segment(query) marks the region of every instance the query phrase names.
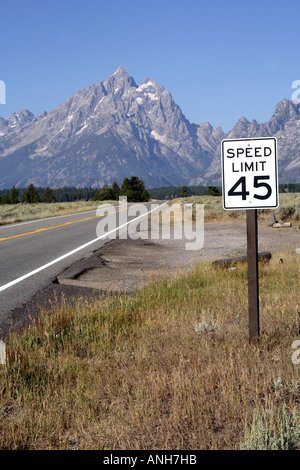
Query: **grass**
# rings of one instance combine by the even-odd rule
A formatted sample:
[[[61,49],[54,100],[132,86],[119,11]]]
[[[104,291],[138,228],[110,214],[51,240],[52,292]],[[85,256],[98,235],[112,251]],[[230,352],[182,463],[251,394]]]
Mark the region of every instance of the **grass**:
[[[245,221],[246,217],[246,210],[235,210],[225,211],[222,206],[222,197],[206,196],[192,196],[192,197],[181,199],[182,203],[204,204],[205,216],[205,220],[208,222],[226,222],[230,221],[241,222]],[[300,193],[279,193],[279,208],[272,211],[280,221],[300,221]],[[265,210],[262,209],[258,211],[259,222],[270,222],[270,209]]]
[[[21,334],[12,334],[6,341],[7,365],[0,367],[0,449],[207,449],[267,448],[271,446],[299,448],[300,365],[293,364],[291,346],[300,333],[299,262],[292,253],[283,253],[283,263],[260,265],[261,324],[262,332],[260,340],[248,345],[247,275],[245,266],[239,266],[234,270],[215,270],[205,263],[184,274],[179,273],[171,279],[158,282],[137,291],[134,295],[109,298],[102,296],[92,301],[81,299],[72,302],[55,303]]]
[[[101,203],[98,201],[74,201],[76,202],[56,203],[51,203],[4,205],[0,205],[0,225],[15,223],[49,217],[72,214],[96,209]],[[229,222],[227,221],[242,222],[245,220],[245,211],[241,210],[237,211],[227,211],[223,210],[221,197],[207,196],[193,196],[188,198],[178,199],[172,201],[173,204],[178,202],[185,203],[204,204],[205,214],[205,221],[210,222]],[[283,221],[300,221],[300,193],[279,193],[280,204],[279,208],[273,211],[277,218]],[[259,210],[259,222],[269,222],[270,216],[270,210]],[[117,204],[117,201],[105,201],[104,203]]]
[[[15,223],[44,218],[78,213],[87,211],[96,210],[101,202],[97,201],[74,201],[76,202],[53,203],[24,204],[6,205],[0,205],[0,225],[10,224]],[[105,201],[105,203],[116,204],[116,201]]]

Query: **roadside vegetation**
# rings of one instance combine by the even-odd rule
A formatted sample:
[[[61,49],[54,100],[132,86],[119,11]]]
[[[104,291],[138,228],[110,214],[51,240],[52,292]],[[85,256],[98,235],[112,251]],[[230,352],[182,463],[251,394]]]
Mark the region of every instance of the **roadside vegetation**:
[[[100,203],[104,203],[117,204],[116,198],[112,198],[111,188],[104,186],[101,191],[96,192],[93,198],[89,200],[78,200],[70,202],[32,203],[4,204],[0,205],[0,225],[15,223],[55,216],[71,214],[79,212],[83,212],[96,209]],[[222,205],[222,200],[221,196],[202,195],[204,196],[194,196],[175,199],[171,203],[185,203],[204,204],[206,222],[244,222],[246,217],[245,211],[224,211]],[[300,221],[300,193],[279,193],[280,207],[274,211],[266,210],[258,210],[259,222],[266,223],[270,222],[270,215],[275,214],[277,219],[284,222],[288,221],[295,222]],[[147,200],[147,195],[143,194],[144,188],[134,197],[139,203],[138,199]],[[128,201],[132,201],[132,188],[127,189]],[[119,187],[118,197],[122,194]]]
[[[154,199],[173,199],[181,197],[198,196],[208,195],[207,194],[212,191],[214,196],[217,192],[221,193],[221,187],[211,186],[199,186],[186,186],[178,187],[174,186],[166,187],[159,188],[149,189],[150,196]],[[290,183],[286,184],[279,184],[279,192],[300,192],[300,183]]]
[[[56,191],[49,188],[44,189],[42,198],[40,195],[41,191],[35,188],[31,183],[26,191],[19,194],[18,190],[14,187],[9,191],[5,193],[0,202],[0,225],[21,222],[43,218],[70,214],[92,210],[96,209],[100,203],[118,204],[120,196],[126,196],[128,202],[145,202],[149,201],[150,196],[143,183],[138,177],[133,176],[129,179],[125,177],[121,189],[115,181],[111,187],[104,185],[102,189],[95,190],[92,197],[87,200],[83,199],[66,202],[56,202]],[[73,188],[68,188],[75,199],[76,192]],[[81,194],[81,190],[78,189],[78,198]],[[68,193],[65,187],[66,195]]]
[[[16,205],[0,205],[0,225],[22,222],[44,218],[83,212],[96,209],[99,205],[100,201],[73,201],[75,202],[55,203],[15,204]],[[111,203],[116,204],[116,201],[105,201]]]
[[[220,222],[224,221],[239,222],[244,222],[246,218],[246,210],[224,210],[223,208],[221,196],[211,196],[207,195],[205,196],[193,196],[179,199],[182,204],[187,203],[204,204],[205,218],[206,222]],[[266,223],[270,222],[270,218],[271,214],[275,214],[276,218],[280,221],[284,222],[289,221],[300,221],[300,193],[279,193],[279,208],[272,210],[269,209],[265,210],[264,209],[258,210],[258,221],[261,222]],[[178,203],[178,199],[173,201]]]
[[[6,340],[7,364],[0,367],[0,449],[281,449],[299,449],[300,366],[295,359],[300,359],[300,347],[293,349],[294,341],[300,339],[300,265],[296,253],[281,253],[282,263],[260,264],[261,327],[262,333],[258,342],[248,343],[247,278],[246,267],[242,265],[233,270],[213,270],[210,264],[201,264],[188,273],[180,273],[168,280],[157,281],[129,296],[114,297],[101,295],[93,300],[82,299],[53,304],[21,334],[13,334]]]

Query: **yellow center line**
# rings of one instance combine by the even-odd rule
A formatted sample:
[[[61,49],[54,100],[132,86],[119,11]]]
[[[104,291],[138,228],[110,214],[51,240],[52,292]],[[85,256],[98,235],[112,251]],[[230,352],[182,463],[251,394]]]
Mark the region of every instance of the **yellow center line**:
[[[126,209],[122,209],[107,213],[108,214],[103,214],[85,218],[80,220],[67,222],[62,224],[50,227],[38,229],[34,231],[29,232],[4,238],[0,238],[0,242],[8,240],[25,236],[31,235],[45,231],[51,230],[54,229],[73,224],[90,220],[97,218],[103,217],[111,214],[120,212],[128,209],[128,207],[124,208]],[[145,204],[149,204],[149,202],[147,203],[142,203]],[[143,204],[139,204],[137,205],[141,205]]]

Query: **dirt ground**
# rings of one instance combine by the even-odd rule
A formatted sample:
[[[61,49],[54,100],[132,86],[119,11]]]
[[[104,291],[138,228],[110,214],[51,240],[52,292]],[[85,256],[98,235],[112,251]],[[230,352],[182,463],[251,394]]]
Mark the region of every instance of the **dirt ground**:
[[[147,239],[148,233],[141,233],[142,239],[112,240],[89,256],[74,264],[66,270],[49,286],[35,295],[32,299],[13,311],[11,317],[12,329],[21,329],[30,321],[38,316],[41,308],[46,308],[51,311],[55,298],[59,300],[63,297],[70,300],[80,297],[86,297],[93,298],[102,294],[132,293],[138,288],[150,282],[164,278],[189,269],[194,264],[205,261],[212,261],[234,256],[245,255],[247,246],[246,233],[246,225],[242,223],[211,223],[205,224],[204,235],[204,244],[202,248],[197,250],[186,250],[186,240],[175,239],[165,240],[160,239],[154,240]],[[258,230],[259,251],[271,251],[273,263],[279,253],[291,250],[295,252],[295,260],[300,263],[300,254],[296,254],[296,249],[300,247],[300,230],[295,227],[287,228],[273,228],[261,225]]]
[[[115,240],[94,253],[90,258],[82,260],[68,269],[58,278],[58,282],[63,285],[68,285],[98,289],[105,291],[131,293],[138,287],[146,284],[151,281],[172,275],[179,271],[187,270],[194,264],[205,261],[247,254],[246,226],[242,224],[224,224],[206,224],[204,232],[204,246],[199,250],[186,250],[187,240],[183,239],[158,240],[148,239],[149,234],[141,232],[141,239]],[[283,228],[259,227],[259,251],[269,251],[274,255],[282,251],[293,250],[300,246],[300,231],[295,228]]]

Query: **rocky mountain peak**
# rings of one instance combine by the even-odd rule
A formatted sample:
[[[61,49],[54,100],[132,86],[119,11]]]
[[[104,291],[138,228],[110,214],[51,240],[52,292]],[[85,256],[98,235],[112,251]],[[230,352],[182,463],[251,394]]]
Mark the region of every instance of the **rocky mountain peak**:
[[[34,120],[36,117],[34,114],[27,110],[21,110],[23,111],[19,111],[16,113],[12,113],[8,118],[10,123],[13,124],[18,124],[21,126],[30,122]]]
[[[108,80],[104,82],[104,86],[108,94],[110,94],[114,92],[119,90],[123,92],[127,88],[133,87],[137,87],[137,86],[133,78],[129,76],[126,70],[121,66],[119,66],[117,70],[114,73]]]
[[[2,135],[5,135],[9,133],[13,133],[18,132],[25,126],[30,124],[38,119],[34,114],[27,110],[22,110],[12,114],[6,119],[0,118],[0,130]]]
[[[291,121],[300,119],[300,105],[295,104],[291,101],[285,98],[278,103],[272,116],[270,120],[270,128],[272,132],[277,131],[284,128],[285,123]]]
[[[244,115],[226,135],[220,127],[213,129],[210,123],[191,124],[174,101],[170,92],[159,86],[155,80],[146,77],[139,86],[121,65],[111,77],[79,91],[53,110],[38,117],[27,110],[14,113],[7,119],[0,118],[0,188],[10,187],[15,184],[22,188],[34,180],[41,186],[83,186],[102,187],[104,183],[121,182],[125,176],[135,174],[143,179],[147,187],[190,184],[220,184],[220,145],[223,138],[277,136],[279,150],[280,181],[293,182],[300,179],[299,136],[300,106],[286,99],[279,102],[269,122],[262,124],[254,120],[250,123]]]
[[[158,90],[159,88],[159,87],[156,81],[151,79],[152,78],[146,77],[139,86],[138,88],[141,89],[153,89]]]
[[[232,139],[237,138],[241,138],[246,137],[248,133],[248,129],[250,125],[250,123],[246,117],[244,116],[242,116],[229,133],[227,137]]]
[[[198,126],[199,130],[204,130],[207,134],[211,134],[213,130],[213,129],[212,125],[208,122],[203,122],[205,123],[199,123]]]
[[[112,76],[128,76],[128,74],[126,70],[126,69],[121,66],[119,66],[115,72],[114,72]]]
[[[213,132],[214,135],[216,136],[220,136],[220,138],[222,138],[226,135],[225,134],[221,126],[218,126]]]

